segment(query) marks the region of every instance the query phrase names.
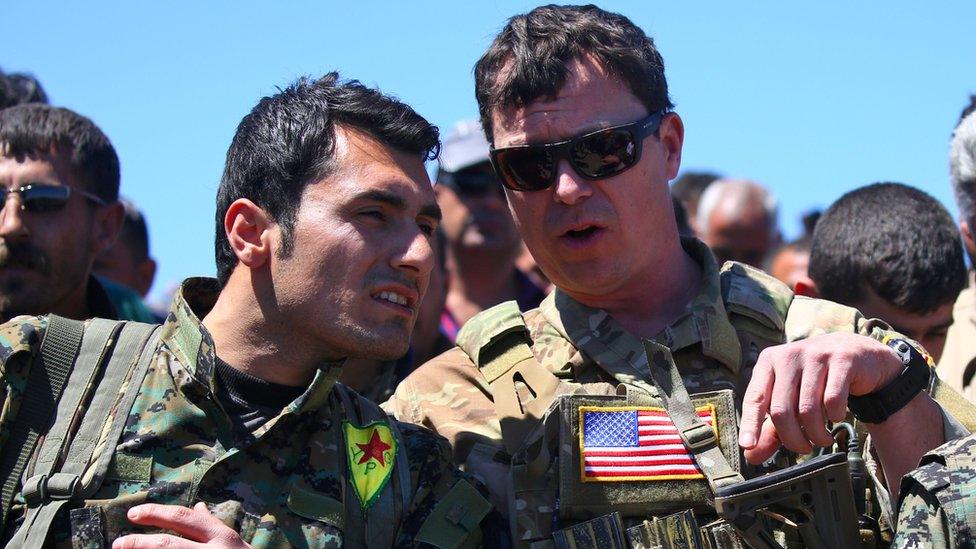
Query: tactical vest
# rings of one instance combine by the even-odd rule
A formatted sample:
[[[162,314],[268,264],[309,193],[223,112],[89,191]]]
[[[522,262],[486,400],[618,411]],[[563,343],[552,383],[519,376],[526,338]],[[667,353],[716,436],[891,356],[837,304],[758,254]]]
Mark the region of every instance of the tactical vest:
[[[159,346],[159,326],[95,319],[88,324],[51,315],[41,348],[31,368],[28,388],[6,448],[21,448],[19,454],[5,452],[0,470],[3,487],[3,520],[7,523],[10,506],[19,485],[27,508],[23,521],[7,547],[40,547],[48,540],[56,515],[71,512],[72,538],[88,546],[107,546],[103,528],[90,528],[105,519],[94,502],[86,502],[98,489],[114,461],[115,448],[129,413],[117,412],[130,409]],[[342,530],[347,546],[389,547],[394,544],[398,519],[407,510],[416,489],[412,482],[407,452],[399,450],[391,477],[365,512],[354,492],[342,502],[302,486],[291,486],[287,507],[300,516],[320,521]],[[344,418],[360,426],[385,420],[400,447],[404,439],[397,426],[378,406],[338,383],[333,389],[342,406]],[[310,461],[323,468],[346,472],[348,464],[342,435],[338,426],[334,448],[310,448],[322,454]],[[459,482],[453,491],[432,511],[431,518],[471,499],[469,485]],[[453,543],[449,532],[443,532],[436,521],[427,521],[416,538],[440,546]],[[33,451],[39,439],[43,439],[37,452]],[[27,467],[32,455],[37,458]]]
[[[458,337],[458,344],[479,368],[491,391],[506,450],[511,456],[508,514],[512,538],[531,547],[572,547],[579,546],[624,547],[742,547],[742,543],[730,525],[716,520],[709,502],[714,487],[741,480],[735,399],[731,390],[688,395],[667,347],[646,341],[647,351],[660,368],[651,365],[654,386],[645,391],[632,386],[609,383],[582,384],[557,376],[540,364],[533,353],[531,335],[515,301],[498,305],[465,325]],[[613,414],[650,417],[661,413],[671,417],[685,450],[673,458],[687,464],[689,454],[705,475],[689,473],[687,465],[655,476],[652,482],[622,478],[604,478],[610,482],[589,482],[582,444],[589,421],[624,421]],[[784,343],[785,317],[793,296],[789,289],[763,272],[729,262],[720,273],[725,310],[738,337],[742,367],[752,367],[763,348]],[[477,318],[490,319],[490,331],[477,323]],[[603,474],[626,475],[626,470],[615,470]],[[709,518],[709,522],[699,524],[699,518]],[[763,299],[773,293],[779,299]]]

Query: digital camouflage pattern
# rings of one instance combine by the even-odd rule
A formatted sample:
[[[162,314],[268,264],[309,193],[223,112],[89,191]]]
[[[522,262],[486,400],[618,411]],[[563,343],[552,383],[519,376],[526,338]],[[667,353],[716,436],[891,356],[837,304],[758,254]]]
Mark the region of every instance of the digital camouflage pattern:
[[[217,517],[240,533],[245,541],[257,547],[305,546],[326,547],[367,544],[372,533],[386,528],[397,545],[415,543],[421,530],[442,532],[437,541],[445,543],[480,540],[479,523],[489,509],[479,494],[451,464],[450,449],[444,440],[416,426],[388,422],[397,436],[400,456],[382,497],[389,501],[383,523],[369,525],[351,483],[345,455],[342,425],[344,418],[361,425],[386,416],[373,404],[336,382],[340,364],[324,364],[308,389],[277,416],[251,434],[235,440],[230,420],[214,397],[214,344],[199,319],[213,306],[219,290],[214,279],[190,279],[183,283],[162,329],[160,349],[156,352],[117,444],[100,444],[101,451],[116,450],[106,479],[95,495],[55,523],[54,535],[57,546],[93,547],[124,534],[147,531],[125,520],[127,508],[145,502],[191,506],[203,500]],[[22,317],[0,326],[0,394],[4,399],[0,424],[0,452],[15,419],[33,355],[37,352],[46,327],[47,317]],[[447,522],[437,504],[448,494],[452,510],[466,520]],[[12,516],[23,514],[24,502],[19,495]]]
[[[721,273],[704,244],[694,239],[683,239],[685,250],[703,267],[703,286],[684,314],[655,338],[655,342],[669,348],[689,394],[733,389],[738,410],[754,364],[763,348],[828,332],[853,331],[881,340],[886,333],[886,324],[863,318],[856,310],[830,302],[794,296],[788,288],[766,274],[740,264],[726,263]],[[572,525],[560,522],[556,483],[537,481],[530,500],[511,495],[508,455],[488,383],[476,366],[479,349],[510,327],[512,320],[504,316],[502,307],[484,311],[466,324],[458,339],[459,346],[430,361],[407,377],[384,407],[401,420],[423,425],[446,437],[452,445],[456,462],[488,486],[493,502],[501,512],[518,517],[516,533],[523,541],[548,539],[554,531]],[[557,289],[538,308],[522,314],[536,361],[570,386],[591,394],[615,394],[618,383],[652,396],[658,393],[649,376],[647,360],[641,341],[628,333],[604,311],[582,305]],[[950,439],[966,433],[948,419],[945,426]],[[747,478],[761,472],[741,462],[741,469]],[[876,485],[874,492],[888,494],[882,485]]]
[[[932,549],[976,548],[976,434],[947,443],[923,457],[920,467],[907,475],[902,482],[901,495],[894,548],[910,547]]]

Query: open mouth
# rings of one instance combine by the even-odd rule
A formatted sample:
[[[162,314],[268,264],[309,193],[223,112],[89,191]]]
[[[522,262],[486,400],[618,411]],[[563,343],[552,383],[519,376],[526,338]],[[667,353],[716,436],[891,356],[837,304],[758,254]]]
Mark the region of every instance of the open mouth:
[[[412,315],[414,311],[413,306],[414,298],[395,291],[385,290],[372,295],[372,298],[387,306],[391,307],[405,314]]]
[[[590,225],[579,229],[574,229],[567,231],[563,236],[574,239],[586,239],[602,229],[598,227]]]

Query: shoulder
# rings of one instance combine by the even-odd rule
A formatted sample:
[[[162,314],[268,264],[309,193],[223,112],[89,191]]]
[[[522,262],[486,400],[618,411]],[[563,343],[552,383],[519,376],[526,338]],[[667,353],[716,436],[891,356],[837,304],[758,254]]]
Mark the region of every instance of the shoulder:
[[[764,314],[772,319],[778,318],[781,325],[787,314],[794,298],[794,294],[790,288],[780,281],[762,271],[738,262],[726,262],[720,272],[722,296],[727,305],[749,307]]]
[[[25,352],[34,353],[39,348],[48,323],[47,316],[20,316],[0,325],[0,362],[6,362],[8,358],[15,354]]]
[[[21,393],[26,385],[27,375],[31,359],[39,350],[47,325],[47,316],[19,316],[0,326],[0,376],[12,389]]]

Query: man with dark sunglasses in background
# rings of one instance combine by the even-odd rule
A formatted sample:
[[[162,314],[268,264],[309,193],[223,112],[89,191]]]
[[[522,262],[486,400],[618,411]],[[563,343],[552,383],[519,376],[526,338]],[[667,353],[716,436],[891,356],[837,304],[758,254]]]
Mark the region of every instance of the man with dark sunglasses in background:
[[[93,317],[116,318],[117,312],[101,284],[91,274],[94,258],[114,244],[121,227],[124,210],[118,199],[120,176],[119,163],[115,150],[106,136],[92,121],[67,109],[41,104],[26,104],[0,110],[0,196],[2,203],[0,222],[0,322],[18,315],[55,313],[75,320]]]
[[[740,547],[742,539],[731,523],[717,520],[711,502],[717,489],[789,464],[788,452],[767,461],[782,446],[801,455],[834,442],[826,423],[844,421],[849,409],[863,422],[882,465],[870,487],[891,525],[887,496],[926,451],[967,431],[927,394],[930,367],[921,351],[879,322],[863,318],[856,310],[829,302],[798,297],[771,276],[736,262],[720,268],[701,241],[679,237],[667,183],[679,171],[684,127],[669,98],[662,59],[652,40],[626,17],[591,6],[545,6],[511,19],[475,67],[476,91],[483,126],[516,223],[527,246],[557,289],[536,309],[523,313],[507,302],[473,317],[458,334],[458,346],[416,370],[385,406],[399,418],[432,428],[452,442],[456,461],[489,485],[495,505],[509,517],[511,538],[524,545],[613,546]],[[950,412],[972,412],[971,404],[957,400]],[[776,527],[785,534],[798,534],[782,521]]]
[[[507,206],[502,186],[490,163],[489,147],[478,120],[461,121],[446,138],[440,157],[435,194],[444,216],[441,226],[446,238],[446,269],[449,274],[448,292],[441,324],[442,331],[453,342],[460,327],[471,318],[485,309],[506,301],[515,300],[523,311],[536,307],[545,296],[544,292],[516,268],[516,260],[521,249],[521,240]]]

